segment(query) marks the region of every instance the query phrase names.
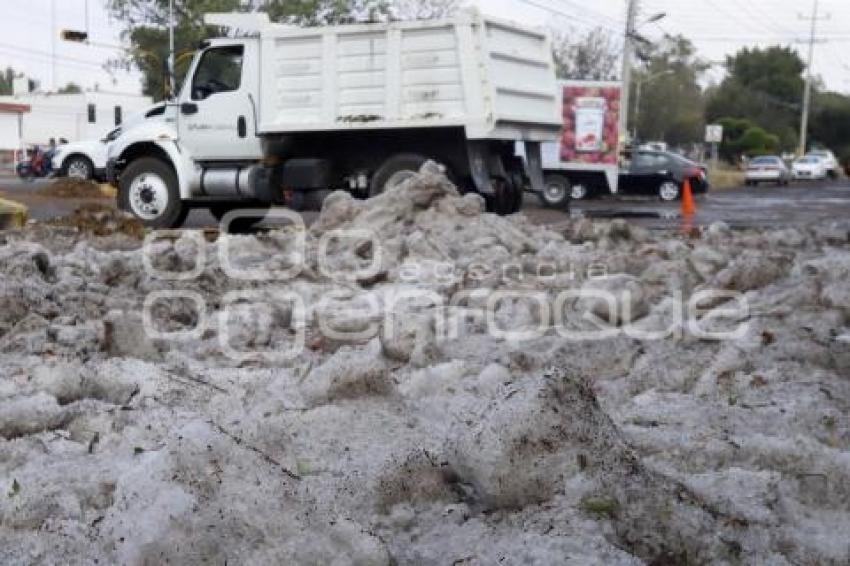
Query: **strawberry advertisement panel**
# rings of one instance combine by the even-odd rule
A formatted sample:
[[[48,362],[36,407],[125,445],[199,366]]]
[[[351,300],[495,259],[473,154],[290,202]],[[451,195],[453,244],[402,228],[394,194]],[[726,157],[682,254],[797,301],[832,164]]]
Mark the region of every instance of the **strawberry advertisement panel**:
[[[566,162],[592,164],[616,165],[618,161],[619,133],[619,118],[621,95],[620,85],[616,83],[566,83],[563,87],[563,130],[560,145],[560,160]]]

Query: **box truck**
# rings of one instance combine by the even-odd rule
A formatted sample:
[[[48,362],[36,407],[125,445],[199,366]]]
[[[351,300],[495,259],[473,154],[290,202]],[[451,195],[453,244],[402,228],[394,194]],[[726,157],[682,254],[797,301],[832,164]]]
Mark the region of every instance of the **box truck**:
[[[553,208],[566,208],[571,199],[583,199],[592,191],[616,193],[618,189],[620,140],[619,124],[622,86],[620,82],[584,81],[559,81],[557,88],[558,97],[561,102],[562,130],[559,141],[543,143],[542,148],[544,175],[544,187],[538,194],[544,205]]]
[[[545,32],[486,17],[472,10],[444,20],[302,28],[270,23],[265,14],[208,14],[206,24],[230,30],[229,36],[207,41],[194,57],[179,96],[170,105],[167,120],[139,124],[127,130],[110,145],[108,167],[109,179],[118,187],[119,205],[152,227],[178,227],[192,207],[207,207],[218,217],[238,207],[299,206],[310,193],[327,189],[346,189],[366,198],[404,181],[429,158],[444,164],[459,186],[483,194],[491,210],[505,215],[520,209],[524,187],[544,190],[541,143],[557,141],[561,127],[561,102],[558,98],[551,44]],[[514,143],[523,144],[527,160],[515,157]]]

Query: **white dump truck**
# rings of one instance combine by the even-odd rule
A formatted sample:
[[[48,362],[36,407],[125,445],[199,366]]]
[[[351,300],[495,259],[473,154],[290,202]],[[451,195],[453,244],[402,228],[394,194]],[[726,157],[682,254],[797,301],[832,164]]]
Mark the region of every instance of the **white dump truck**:
[[[119,205],[153,227],[179,227],[192,207],[206,207],[219,217],[232,209],[285,205],[297,208],[311,192],[342,188],[368,198],[406,179],[429,158],[442,163],[460,187],[483,194],[492,211],[506,215],[519,209],[526,186],[542,190],[541,142],[558,140],[562,123],[550,40],[544,32],[483,16],[476,11],[464,11],[447,20],[302,28],[270,23],[265,14],[209,14],[205,23],[230,30],[228,37],[206,41],[193,60],[180,93],[164,121],[146,122],[126,130],[109,147],[108,176],[119,189]],[[524,144],[526,160],[514,156],[515,141]]]

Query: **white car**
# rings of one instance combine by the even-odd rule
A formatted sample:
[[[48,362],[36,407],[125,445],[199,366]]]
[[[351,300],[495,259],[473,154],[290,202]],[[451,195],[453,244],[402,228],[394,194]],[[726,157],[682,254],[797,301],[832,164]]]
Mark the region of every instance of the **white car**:
[[[776,156],[761,156],[752,159],[747,166],[745,177],[747,186],[754,186],[764,182],[773,182],[779,185],[787,185],[790,181],[792,176],[791,172],[780,157]]]
[[[816,157],[823,161],[826,169],[826,174],[831,178],[837,178],[839,166],[838,161],[833,152],[828,150],[813,150],[807,153],[806,157]]]
[[[52,159],[52,165],[58,176],[84,180],[94,180],[101,181],[105,179],[108,143],[116,138],[120,131],[119,127],[109,133],[103,140],[90,140],[64,144],[57,147]]]
[[[793,163],[792,170],[794,179],[799,180],[811,179],[814,180],[822,180],[826,178],[828,174],[828,170],[825,162],[817,156],[809,155],[798,159]]]
[[[109,132],[103,140],[89,140],[59,145],[53,154],[52,161],[53,170],[57,172],[57,176],[102,182],[106,180],[106,168],[109,144],[120,136],[123,130],[149,119],[163,119],[166,108],[165,103],[159,103],[145,111],[129,118],[120,126]]]

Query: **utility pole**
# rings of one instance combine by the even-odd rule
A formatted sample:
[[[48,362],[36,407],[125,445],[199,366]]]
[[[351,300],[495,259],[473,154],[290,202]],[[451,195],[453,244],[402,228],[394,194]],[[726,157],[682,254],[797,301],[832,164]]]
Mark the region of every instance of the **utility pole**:
[[[628,134],[628,122],[630,103],[630,94],[632,67],[632,62],[634,54],[634,36],[636,32],[636,22],[639,11],[639,0],[628,0],[626,26],[624,40],[622,78],[622,88],[620,108],[620,114],[619,135],[625,138]]]
[[[168,69],[169,90],[170,98],[174,98],[176,94],[175,67],[175,46],[174,29],[175,25],[174,18],[173,0],[169,0],[169,44]]]
[[[813,11],[811,18],[811,27],[810,34],[806,77],[804,91],[800,138],[799,155],[805,155],[807,148],[808,129],[811,106],[813,75],[814,48],[816,41],[817,24],[819,20],[819,0],[814,0]],[[828,19],[828,15],[827,17],[822,19]]]
[[[632,140],[638,140],[638,121],[640,114],[640,105],[642,90],[643,80],[639,78],[636,82],[636,88],[634,108],[632,116],[633,121],[632,136]]]

